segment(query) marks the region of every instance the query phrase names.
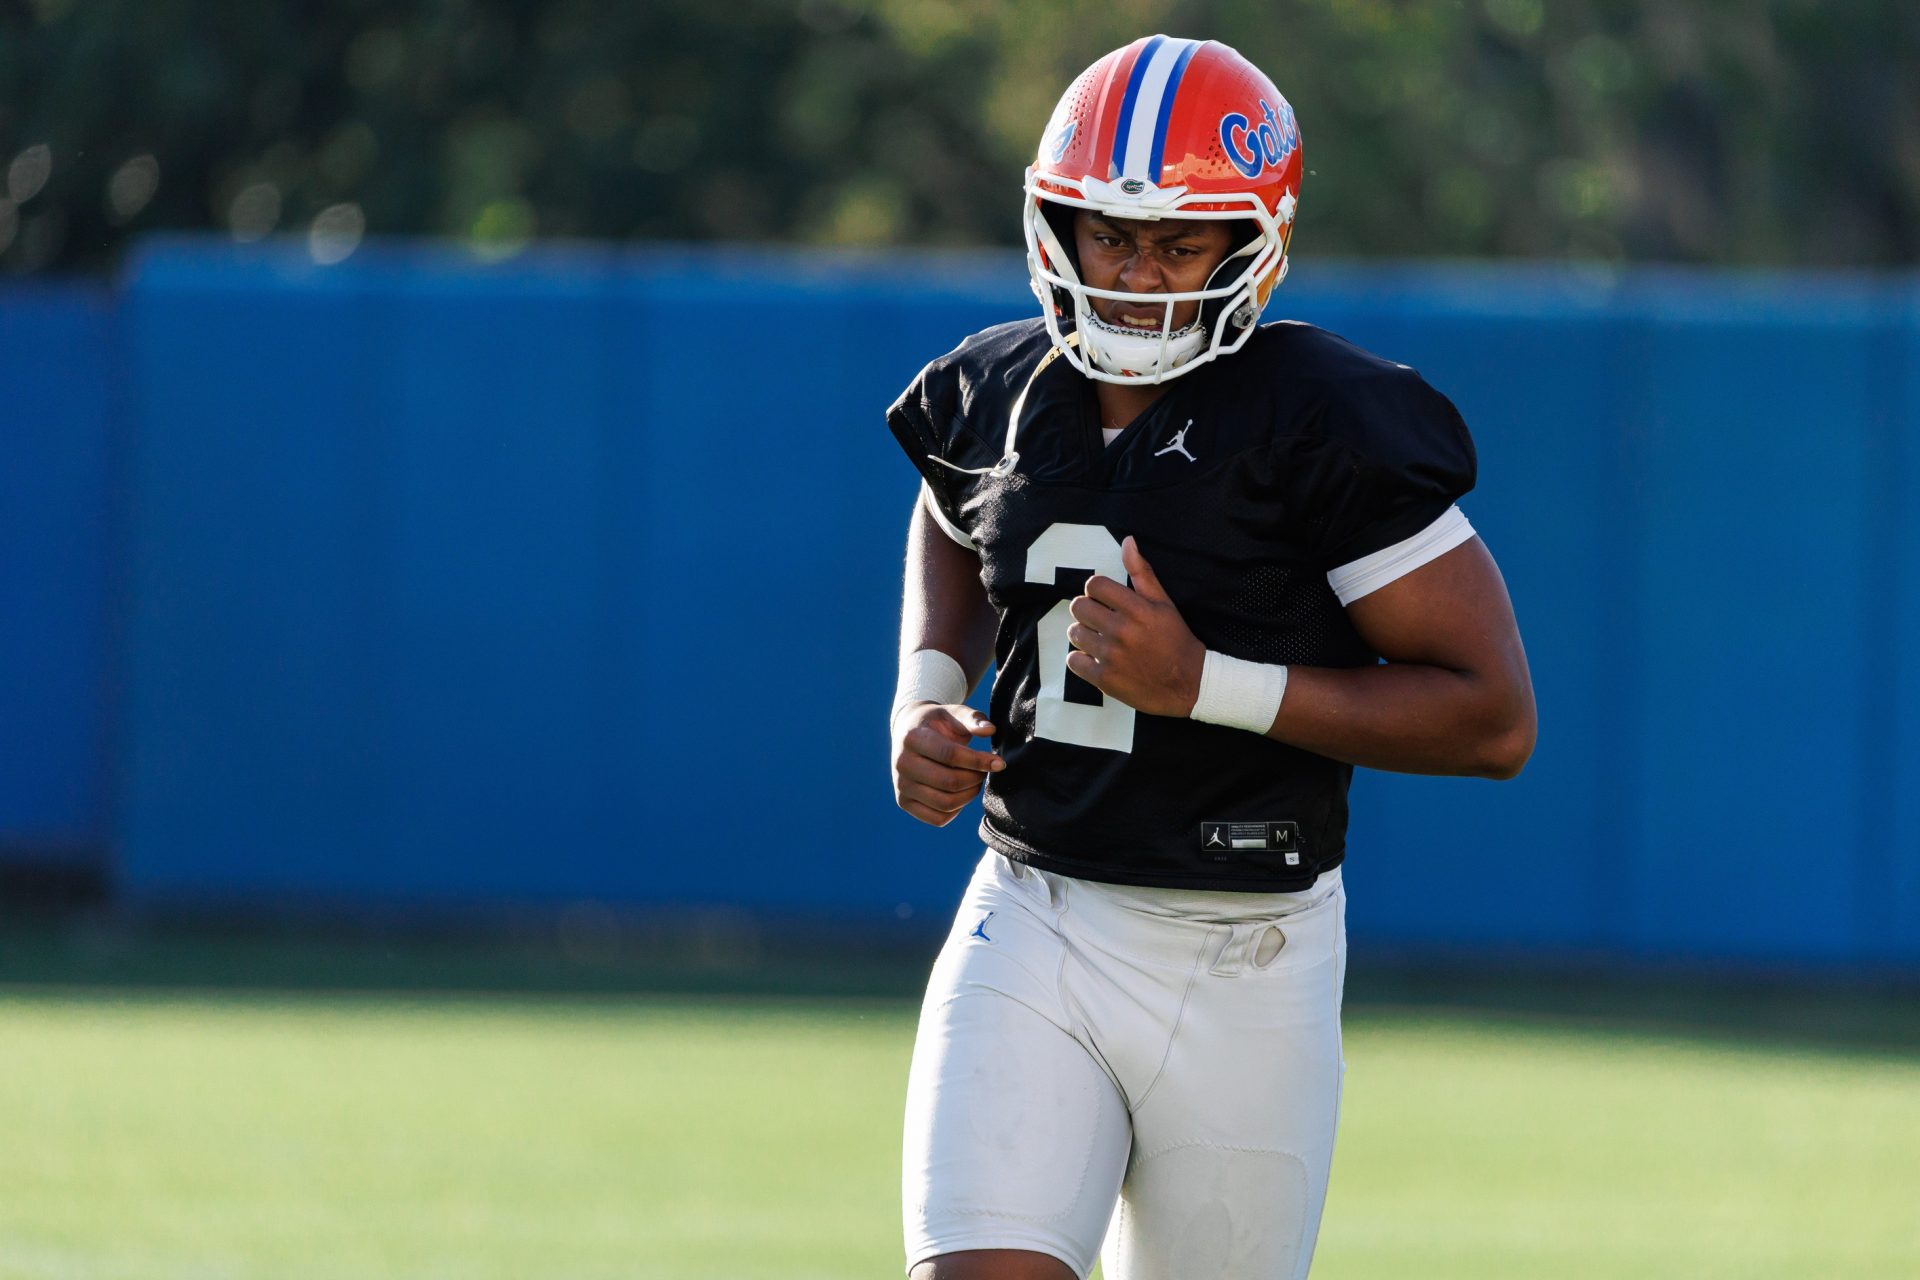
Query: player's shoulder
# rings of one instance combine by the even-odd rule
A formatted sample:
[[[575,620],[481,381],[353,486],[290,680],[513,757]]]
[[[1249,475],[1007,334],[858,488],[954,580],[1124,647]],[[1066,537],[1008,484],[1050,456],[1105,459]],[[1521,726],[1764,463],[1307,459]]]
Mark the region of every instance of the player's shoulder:
[[[1305,386],[1315,392],[1335,399],[1386,393],[1406,393],[1428,385],[1416,369],[1373,352],[1333,332],[1302,321],[1284,320],[1261,325],[1248,347],[1258,365],[1270,378]]]
[[[888,411],[889,426],[914,456],[935,455],[949,463],[968,467],[988,465],[998,456],[1000,423],[1004,421],[1006,409],[1051,345],[1043,320],[1035,318],[994,325],[969,335],[953,349],[929,362],[909,383]]]
[[[1415,368],[1373,352],[1333,332],[1308,323],[1288,320],[1262,325],[1242,355],[1252,352],[1262,375],[1272,381],[1279,396],[1301,410],[1288,416],[1287,430],[1344,446],[1363,453],[1395,455],[1434,437],[1467,442],[1466,427],[1453,403]]]
[[[951,384],[962,389],[1005,381],[1031,368],[1052,345],[1044,321],[1036,317],[996,324],[968,335],[953,349],[929,362],[917,380],[923,384]]]

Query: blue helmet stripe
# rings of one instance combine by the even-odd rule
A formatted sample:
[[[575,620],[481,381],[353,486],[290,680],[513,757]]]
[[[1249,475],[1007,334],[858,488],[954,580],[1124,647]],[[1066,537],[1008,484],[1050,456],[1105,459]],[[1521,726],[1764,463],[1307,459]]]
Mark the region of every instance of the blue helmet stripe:
[[[1110,175],[1117,176],[1123,171],[1127,142],[1131,129],[1136,100],[1150,62],[1164,40],[1163,35],[1151,37],[1138,54],[1131,70],[1114,136],[1110,162]]]
[[[1198,41],[1188,41],[1171,72],[1162,95],[1152,145],[1149,177],[1156,185],[1160,182],[1164,161],[1164,148],[1170,120],[1178,89],[1188,64],[1202,43]]]

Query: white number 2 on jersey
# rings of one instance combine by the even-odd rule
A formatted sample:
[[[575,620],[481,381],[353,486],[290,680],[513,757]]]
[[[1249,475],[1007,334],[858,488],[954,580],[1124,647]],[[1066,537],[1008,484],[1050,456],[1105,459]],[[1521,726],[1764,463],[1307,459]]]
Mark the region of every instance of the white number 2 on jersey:
[[[1072,621],[1068,601],[1060,601],[1038,623],[1038,659],[1041,681],[1036,710],[1036,736],[1101,749],[1131,752],[1136,714],[1135,709],[1103,694],[1098,706],[1064,700],[1069,644],[1066,633]],[[1027,552],[1025,575],[1027,582],[1052,584],[1059,569],[1085,570],[1088,574],[1098,573],[1125,584],[1130,581],[1122,563],[1122,546],[1105,527],[1087,524],[1055,523],[1036,539]]]

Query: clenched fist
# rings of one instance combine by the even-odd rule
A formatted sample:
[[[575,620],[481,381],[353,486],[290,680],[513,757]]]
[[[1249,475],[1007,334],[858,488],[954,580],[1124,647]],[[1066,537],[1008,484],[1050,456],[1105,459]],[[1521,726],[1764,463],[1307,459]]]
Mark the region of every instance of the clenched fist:
[[[1185,718],[1197,702],[1206,649],[1190,630],[1131,536],[1122,544],[1122,561],[1132,581],[1132,587],[1097,574],[1088,580],[1084,593],[1070,603],[1068,669],[1103,692],[1142,713]]]
[[[993,752],[974,749],[969,744],[974,737],[990,736],[996,729],[979,712],[963,704],[942,704],[929,701],[906,704],[897,710],[892,721],[893,773],[897,804],[920,821],[944,827],[982,790],[987,774],[1005,768],[1005,760]]]

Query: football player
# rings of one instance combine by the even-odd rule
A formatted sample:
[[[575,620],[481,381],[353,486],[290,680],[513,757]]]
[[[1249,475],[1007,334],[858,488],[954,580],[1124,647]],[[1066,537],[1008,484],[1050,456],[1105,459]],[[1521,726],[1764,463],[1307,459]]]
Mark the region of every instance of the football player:
[[[1229,47],[1154,35],[1100,58],[1062,96],[1026,178],[1024,234],[1041,316],[980,331],[926,367],[888,412],[890,427],[924,482],[909,532],[900,684],[891,721],[897,803],[919,820],[943,826],[984,789],[983,856],[931,978],[909,1075],[903,1180],[907,1265],[914,1280],[1051,1280],[1087,1276],[1102,1245],[1109,1280],[1300,1277],[1308,1273],[1326,1192],[1340,1096],[1346,794],[1353,767],[1511,778],[1531,754],[1536,722],[1527,665],[1501,575],[1456,502],[1475,482],[1475,449],[1454,406],[1413,371],[1303,323],[1257,323],[1285,270],[1303,169],[1294,111],[1268,78]],[[990,659],[998,665],[988,717],[964,705]]]

